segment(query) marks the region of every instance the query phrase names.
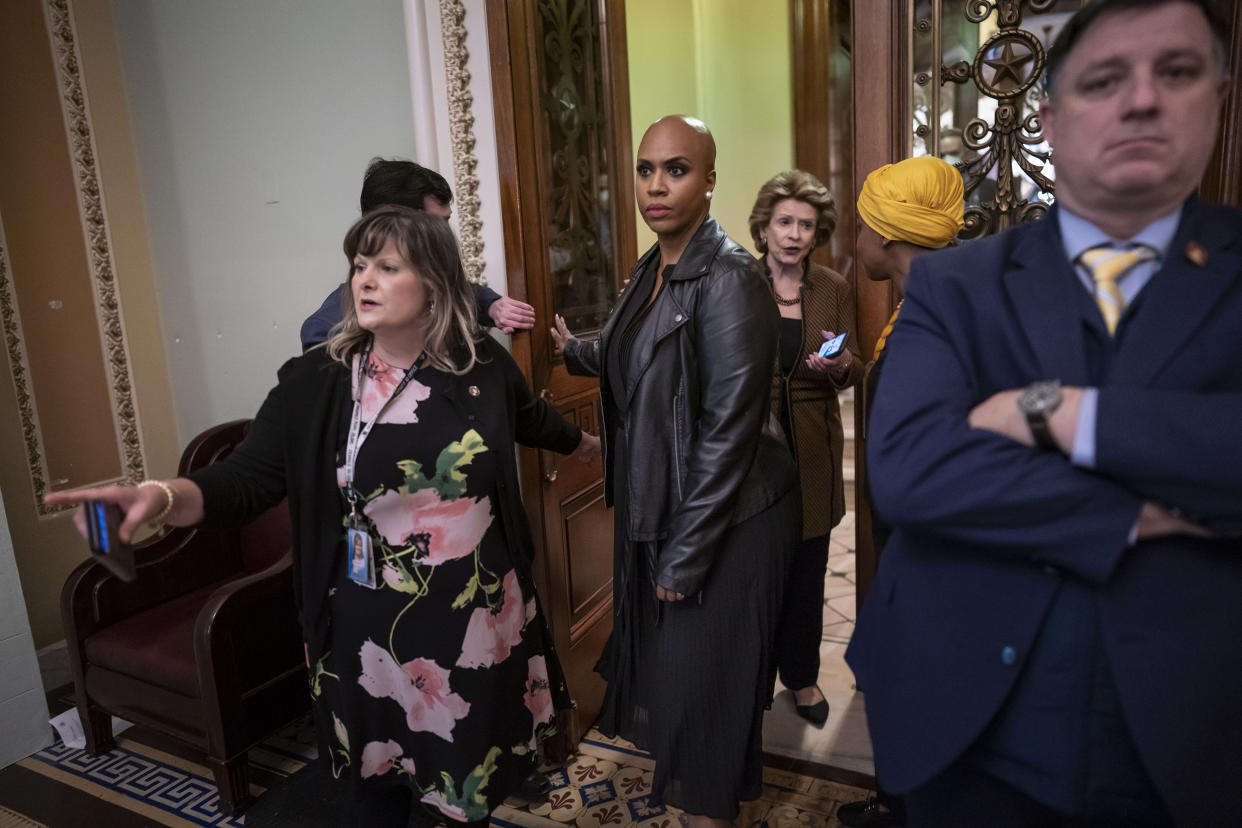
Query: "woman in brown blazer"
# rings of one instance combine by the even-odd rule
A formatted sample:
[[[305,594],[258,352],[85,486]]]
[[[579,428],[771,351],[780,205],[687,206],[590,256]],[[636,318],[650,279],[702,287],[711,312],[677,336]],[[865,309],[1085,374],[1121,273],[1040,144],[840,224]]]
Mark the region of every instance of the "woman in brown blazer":
[[[843,276],[808,259],[811,252],[830,238],[837,218],[833,196],[815,177],[798,169],[777,174],[760,189],[748,223],[781,316],[779,359],[772,386],[772,411],[780,420],[798,467],[802,492],[803,540],[794,557],[778,630],[778,672],[782,683],[794,693],[796,713],[818,727],[828,719],[829,705],[817,684],[829,532],[842,518],[845,511],[842,465],[844,435],[836,393],[858,383],[864,364],[850,337],[836,355],[825,359],[817,353],[825,341],[853,328],[854,306],[851,287]]]

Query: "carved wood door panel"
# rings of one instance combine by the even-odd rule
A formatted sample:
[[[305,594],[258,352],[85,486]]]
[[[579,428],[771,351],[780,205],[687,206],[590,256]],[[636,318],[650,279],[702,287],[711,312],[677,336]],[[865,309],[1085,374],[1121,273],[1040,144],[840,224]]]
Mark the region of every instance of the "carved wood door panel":
[[[536,392],[588,432],[600,433],[598,381],[569,375],[554,354],[548,329],[558,312],[574,333],[585,340],[597,335],[610,313],[636,245],[634,223],[623,1],[613,0],[488,0],[487,8],[509,290],[536,307],[536,329],[514,337],[513,354]],[[570,457],[522,449],[523,493],[538,548],[536,567],[544,606],[577,708],[560,725],[573,746],[598,715],[605,686],[593,670],[612,625],[612,510],[604,506],[601,462],[585,466]]]

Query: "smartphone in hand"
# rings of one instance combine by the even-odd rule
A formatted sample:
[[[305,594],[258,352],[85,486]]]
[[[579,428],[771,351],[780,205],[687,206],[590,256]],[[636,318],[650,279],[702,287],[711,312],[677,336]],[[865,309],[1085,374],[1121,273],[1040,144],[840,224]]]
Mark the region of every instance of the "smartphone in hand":
[[[88,541],[92,555],[118,577],[127,582],[133,581],[137,576],[132,547],[120,540],[118,531],[123,518],[121,511],[115,504],[101,500],[90,500],[85,503]]]
[[[847,338],[848,332],[843,332],[824,342],[818,351],[818,355],[823,358],[830,359],[838,355],[844,349]]]

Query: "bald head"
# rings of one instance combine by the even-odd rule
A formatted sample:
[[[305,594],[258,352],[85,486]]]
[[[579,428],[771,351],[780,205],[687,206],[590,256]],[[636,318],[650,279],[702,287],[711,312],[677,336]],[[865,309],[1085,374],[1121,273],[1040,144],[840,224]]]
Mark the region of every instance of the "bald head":
[[[647,129],[639,146],[636,161],[635,193],[638,205],[648,225],[664,243],[682,247],[709,213],[711,195],[715,185],[715,143],[708,128],[700,120],[680,115],[670,115],[659,119]],[[675,257],[666,262],[677,261]]]
[[[682,140],[689,146],[694,148],[697,160],[708,170],[714,170],[716,155],[716,146],[711,131],[703,121],[694,117],[682,115],[667,115],[654,122],[644,134],[643,143],[651,135],[658,132],[668,131],[668,134]]]

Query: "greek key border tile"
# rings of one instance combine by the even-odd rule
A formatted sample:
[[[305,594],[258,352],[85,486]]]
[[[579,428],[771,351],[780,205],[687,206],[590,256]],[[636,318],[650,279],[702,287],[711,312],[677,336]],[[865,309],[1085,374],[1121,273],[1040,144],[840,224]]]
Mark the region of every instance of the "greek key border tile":
[[[99,756],[91,756],[81,749],[68,748],[60,741],[52,746],[34,754],[30,758],[112,791],[118,795],[156,808],[196,825],[217,828],[242,828],[245,818],[226,816],[218,811],[218,792],[213,781],[207,777],[184,771],[121,747]],[[120,807],[131,807],[122,803]]]
[[[483,255],[482,221],[480,217],[479,180],[477,174],[478,160],[475,151],[476,139],[474,134],[475,120],[472,112],[473,96],[470,90],[469,52],[466,45],[467,31],[464,24],[466,11],[462,0],[440,0],[441,31],[444,54],[451,147],[453,158],[460,246],[464,269],[470,282],[487,285]]]

